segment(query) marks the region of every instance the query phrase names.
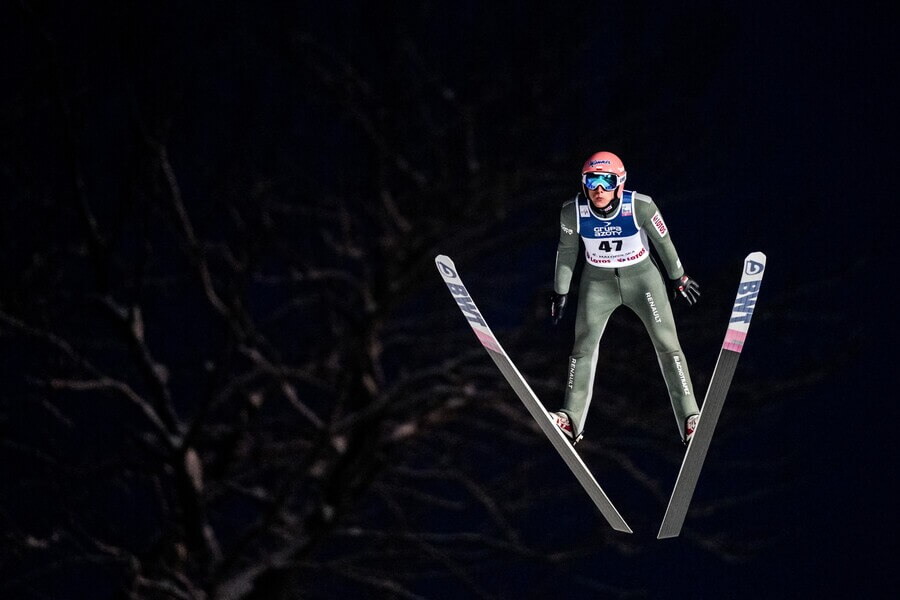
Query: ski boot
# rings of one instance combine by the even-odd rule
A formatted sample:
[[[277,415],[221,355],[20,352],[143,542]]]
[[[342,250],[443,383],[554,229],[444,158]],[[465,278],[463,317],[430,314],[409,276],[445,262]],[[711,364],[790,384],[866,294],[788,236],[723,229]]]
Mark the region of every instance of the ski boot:
[[[583,434],[579,434],[577,438],[573,436],[573,432],[568,415],[562,412],[551,412],[553,413],[548,413],[551,420],[567,437],[572,442],[573,446],[582,440]]]
[[[685,422],[684,435],[684,444],[688,445],[692,438],[697,426],[700,416],[697,414],[687,417]]]

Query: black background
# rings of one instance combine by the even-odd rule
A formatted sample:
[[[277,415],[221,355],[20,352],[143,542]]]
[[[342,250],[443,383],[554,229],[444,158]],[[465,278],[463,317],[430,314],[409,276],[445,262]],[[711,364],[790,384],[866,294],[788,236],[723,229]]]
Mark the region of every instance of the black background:
[[[896,396],[888,382],[894,357],[895,103],[895,23],[886,5],[740,3],[635,4],[577,3],[551,8],[538,3],[329,3],[328,8],[298,3],[189,3],[136,7],[129,4],[55,6],[22,2],[4,10],[2,94],[22,100],[6,104],[4,153],[31,171],[6,170],[7,187],[27,179],[33,194],[53,187],[55,157],[61,150],[63,121],[39,77],[51,59],[60,61],[61,82],[83,119],[83,157],[90,194],[98,205],[114,204],[127,154],[121,153],[135,101],[146,111],[173,117],[171,148],[187,204],[200,212],[213,210],[214,202],[199,199],[225,190],[235,182],[221,181],[210,191],[208,173],[246,160],[268,170],[309,172],[311,193],[341,194],[359,187],[354,179],[370,159],[353,144],[353,121],[334,111],[281,102],[304,83],[296,80],[285,50],[305,35],[390,89],[391,58],[405,39],[421,52],[435,79],[463,99],[497,87],[495,126],[520,133],[494,136],[479,150],[485,165],[532,172],[562,164],[571,171],[572,193],[583,157],[599,149],[615,150],[630,172],[628,187],[652,195],[663,210],[688,273],[703,283],[730,269],[736,278],[744,254],[761,249],[769,258],[760,303],[764,316],[752,328],[738,374],[799,376],[829,363],[830,375],[779,398],[746,422],[725,422],[741,431],[713,450],[723,459],[776,463],[774,482],[762,468],[755,476],[760,487],[776,491],[728,513],[731,534],[773,539],[746,561],[730,563],[680,540],[656,542],[653,527],[635,534],[641,553],[615,556],[607,565],[585,560],[584,572],[603,572],[613,588],[645,590],[650,597],[811,597],[850,593],[879,598],[895,588],[896,514],[894,507]],[[554,212],[565,196],[548,196],[546,213],[509,211],[508,220],[545,219],[546,234],[522,240],[481,261],[457,262],[475,299],[488,298],[492,274],[510,268],[529,272],[509,295],[512,305],[549,283],[556,240]],[[658,509],[635,498],[613,477],[602,482],[625,516]],[[513,598],[542,574],[499,566],[496,575]],[[422,199],[422,210],[442,215],[451,229],[456,219],[453,202]],[[728,477],[712,478],[697,488],[700,500],[728,494]],[[516,313],[483,308],[497,331],[514,324]],[[706,299],[726,311],[732,290],[709,288]],[[4,242],[25,235],[20,222],[3,223]],[[14,388],[17,375],[7,346],[4,377]],[[694,369],[709,372],[714,358],[708,353],[691,361]],[[553,97],[536,121],[531,105],[536,97]],[[453,305],[437,291],[431,298],[455,320]],[[527,529],[540,533],[547,515],[537,515]],[[613,332],[607,344],[630,343],[624,332]],[[791,315],[789,327],[770,315],[775,310]],[[105,589],[109,582],[80,581],[88,589]],[[17,269],[15,253],[8,251],[5,269]],[[59,597],[93,597],[70,589]],[[418,591],[426,597],[446,597],[434,589]],[[55,59],[46,51],[49,36],[58,52]]]

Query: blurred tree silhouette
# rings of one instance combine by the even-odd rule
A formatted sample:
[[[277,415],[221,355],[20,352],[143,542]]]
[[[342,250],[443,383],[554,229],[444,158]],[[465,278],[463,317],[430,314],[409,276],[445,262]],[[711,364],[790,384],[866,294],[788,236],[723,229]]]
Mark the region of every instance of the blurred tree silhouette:
[[[296,6],[259,11],[251,4],[121,8],[110,14],[79,14],[73,32],[63,26],[75,15],[21,3],[12,23],[29,58],[11,75],[16,85],[0,106],[3,129],[3,282],[0,311],[7,393],[0,413],[5,489],[0,496],[5,543],[0,565],[8,594],[42,598],[79,584],[125,597],[258,599],[374,595],[391,598],[544,596],[558,576],[577,589],[623,596],[633,594],[578,566],[600,556],[641,553],[641,543],[608,530],[468,331],[433,270],[438,251],[453,256],[511,355],[548,405],[559,399],[568,337],[548,330],[542,296],[551,283],[558,204],[576,191],[571,169],[602,140],[653,161],[650,140],[686,106],[715,70],[705,47],[667,42],[694,65],[688,80],[671,75],[679,60],[669,52],[646,64],[654,30],[628,44],[610,31],[605,39],[623,58],[607,75],[621,80],[638,71],[650,94],[615,85],[599,98],[580,58],[598,49],[566,10],[485,14],[433,4],[356,7],[312,17]],[[628,497],[651,515],[618,504],[628,519],[654,531],[682,455],[663,388],[650,347],[636,317],[618,313],[601,348],[602,379],[583,453],[613,498]],[[709,307],[678,315],[689,357],[718,345],[737,273],[728,272],[707,281]],[[755,547],[703,529],[704,518],[727,517],[729,504],[763,491],[737,486],[720,505],[698,502],[685,535],[723,558],[741,559]],[[757,373],[751,363],[736,384],[725,422],[820,373],[742,386]],[[693,360],[696,388],[704,389],[712,365]],[[527,575],[513,589],[503,573],[533,571],[550,577]],[[766,465],[731,464],[728,472],[752,471]],[[702,146],[713,132],[694,131],[692,142]],[[665,95],[654,83],[663,72],[671,85]],[[774,327],[772,314],[762,313],[757,327]],[[705,189],[680,189],[680,197],[704,195]],[[587,114],[597,119],[587,127],[571,126]],[[693,27],[718,28],[712,17]],[[542,31],[541,44],[522,32]]]

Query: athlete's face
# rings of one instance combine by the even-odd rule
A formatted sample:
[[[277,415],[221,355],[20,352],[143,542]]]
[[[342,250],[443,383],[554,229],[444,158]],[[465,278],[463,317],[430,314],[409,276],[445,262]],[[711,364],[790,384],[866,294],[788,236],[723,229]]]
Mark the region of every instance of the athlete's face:
[[[606,208],[613,200],[615,198],[616,190],[608,191],[602,189],[602,187],[599,187],[594,190],[588,190],[588,196],[593,205],[598,208]]]

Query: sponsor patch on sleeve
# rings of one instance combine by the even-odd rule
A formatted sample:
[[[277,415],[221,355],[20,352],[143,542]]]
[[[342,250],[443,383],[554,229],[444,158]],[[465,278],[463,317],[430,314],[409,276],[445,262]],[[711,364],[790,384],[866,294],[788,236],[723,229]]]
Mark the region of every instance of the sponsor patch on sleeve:
[[[654,226],[659,233],[661,237],[665,237],[667,233],[667,228],[658,210],[652,217],[652,222]]]

